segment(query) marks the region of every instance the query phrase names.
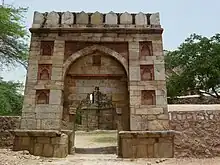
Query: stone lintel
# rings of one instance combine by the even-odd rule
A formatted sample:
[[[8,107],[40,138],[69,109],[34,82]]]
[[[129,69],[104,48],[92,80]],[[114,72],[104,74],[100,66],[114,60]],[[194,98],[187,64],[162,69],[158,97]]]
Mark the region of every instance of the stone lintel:
[[[162,34],[163,32],[163,28],[121,28],[117,27],[113,28],[105,28],[107,27],[97,28],[86,27],[84,28],[74,27],[72,28],[31,28],[29,29],[31,33],[67,33],[103,33],[110,33],[127,34],[127,33],[134,34]]]
[[[57,130],[58,131],[54,130],[26,130],[18,129],[16,130],[11,130],[10,132],[16,136],[23,136],[23,137],[27,136],[30,137],[28,136],[34,137],[32,136],[37,137],[39,136],[40,138],[41,136],[44,137],[54,137],[61,136],[62,133],[61,132]]]
[[[127,138],[132,138],[137,137],[141,138],[148,137],[172,137],[179,132],[172,130],[164,130],[162,131],[121,131],[119,132],[119,136]]]

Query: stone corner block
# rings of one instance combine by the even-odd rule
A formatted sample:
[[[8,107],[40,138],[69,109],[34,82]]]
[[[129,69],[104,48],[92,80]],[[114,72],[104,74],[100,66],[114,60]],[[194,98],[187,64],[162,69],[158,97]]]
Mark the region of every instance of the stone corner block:
[[[155,13],[151,14],[150,19],[150,24],[153,25],[160,25],[160,16],[158,11],[157,13]]]

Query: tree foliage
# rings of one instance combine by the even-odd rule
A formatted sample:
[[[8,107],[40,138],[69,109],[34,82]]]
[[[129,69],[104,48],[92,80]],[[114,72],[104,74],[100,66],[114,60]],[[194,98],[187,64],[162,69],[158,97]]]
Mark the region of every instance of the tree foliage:
[[[23,8],[15,8],[12,6],[4,6],[0,5],[0,63],[2,67],[3,63],[5,65],[9,65],[13,64],[14,65],[18,63],[23,65],[26,69],[27,63],[28,48],[27,41],[28,34],[23,22],[23,16],[27,9]]]
[[[191,93],[198,94],[205,93],[217,98],[220,98],[218,91],[220,84],[220,34],[217,34],[209,38],[194,34],[193,33],[190,37],[185,40],[185,42],[180,45],[177,50],[171,51],[166,52],[165,58],[166,68],[168,76],[167,81],[168,96],[173,97],[177,96],[184,95],[190,92]]]
[[[22,84],[21,83],[17,83],[10,81],[3,81],[2,77],[1,79],[0,77],[0,103],[1,101],[0,108],[0,115],[21,115],[22,106],[23,102],[23,96],[20,91],[21,90]]]

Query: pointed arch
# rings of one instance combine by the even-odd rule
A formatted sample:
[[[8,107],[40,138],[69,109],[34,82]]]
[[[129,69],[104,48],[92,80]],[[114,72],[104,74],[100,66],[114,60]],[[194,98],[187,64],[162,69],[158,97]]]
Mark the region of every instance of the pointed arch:
[[[74,62],[81,57],[85,56],[94,52],[95,51],[99,51],[105,53],[105,54],[113,57],[122,65],[126,72],[126,73],[128,77],[128,63],[126,59],[117,52],[111,49],[104,46],[97,45],[93,45],[80,50],[77,52],[73,54],[69,57],[67,59],[63,65],[63,78],[64,78],[69,68],[73,62]]]

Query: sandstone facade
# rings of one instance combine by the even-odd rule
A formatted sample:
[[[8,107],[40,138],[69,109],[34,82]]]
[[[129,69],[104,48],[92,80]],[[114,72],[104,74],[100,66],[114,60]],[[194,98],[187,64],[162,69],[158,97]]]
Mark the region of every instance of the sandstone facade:
[[[136,14],[122,13],[121,14],[112,12],[105,14],[97,13],[74,13],[68,12],[60,13],[54,12],[44,13],[35,12],[33,26],[30,30],[32,34],[31,39],[30,52],[23,110],[20,129],[25,130],[50,130],[59,131],[63,129],[74,130],[74,125],[77,112],[76,111],[80,102],[98,86],[100,91],[111,97],[116,113],[118,131],[163,131],[169,129],[167,106],[164,63],[162,37],[162,30],[158,13],[148,14],[140,13]]]

